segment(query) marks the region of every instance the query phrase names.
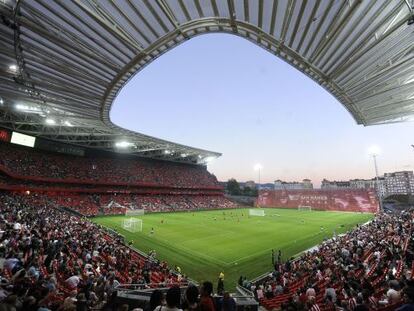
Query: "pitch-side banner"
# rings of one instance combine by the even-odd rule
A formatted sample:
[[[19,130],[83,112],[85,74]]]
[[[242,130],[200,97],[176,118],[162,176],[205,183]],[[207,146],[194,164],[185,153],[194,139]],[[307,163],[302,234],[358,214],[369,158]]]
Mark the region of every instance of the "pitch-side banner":
[[[265,207],[297,208],[301,206],[309,206],[313,209],[324,210],[342,211],[363,212],[370,212],[374,213],[378,211],[379,207],[378,201],[374,190],[354,189],[323,190],[319,189],[311,189],[307,190],[260,190],[257,205]]]

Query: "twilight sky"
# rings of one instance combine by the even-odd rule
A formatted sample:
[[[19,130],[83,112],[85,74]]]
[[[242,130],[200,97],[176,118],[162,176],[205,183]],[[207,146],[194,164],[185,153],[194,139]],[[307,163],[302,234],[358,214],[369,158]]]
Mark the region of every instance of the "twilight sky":
[[[277,179],[291,181],[309,178],[318,186],[323,178],[332,179],[367,178],[374,175],[373,163],[366,150],[372,145],[377,145],[382,150],[378,160],[380,174],[397,170],[412,170],[414,166],[414,152],[410,145],[414,143],[414,122],[366,127],[356,124],[352,117],[340,103],[319,85],[280,59],[242,38],[226,34],[209,34],[192,39],[163,55],[135,76],[122,90],[116,100],[111,112],[111,121],[123,127],[168,140],[223,153],[222,157],[209,164],[209,170],[223,181],[233,177],[241,181],[257,179],[257,173],[252,169],[255,163],[263,164],[261,182],[271,182]]]

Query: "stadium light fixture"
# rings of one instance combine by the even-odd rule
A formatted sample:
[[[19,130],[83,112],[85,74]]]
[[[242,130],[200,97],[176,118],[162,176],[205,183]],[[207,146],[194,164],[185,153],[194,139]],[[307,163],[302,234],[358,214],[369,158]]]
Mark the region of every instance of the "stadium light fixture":
[[[368,148],[368,154],[371,156],[377,156],[381,153],[381,149],[377,145],[373,145]]]
[[[130,142],[124,141],[118,141],[120,142],[116,142],[115,145],[118,148],[127,148],[133,146],[134,144]]]
[[[184,157],[182,158],[189,156],[185,153],[183,153],[182,152],[181,157]]]
[[[0,105],[3,105],[4,103],[4,101],[1,97],[0,99]]]
[[[43,113],[41,108],[37,107],[38,106],[29,105],[21,103],[15,105],[15,108],[20,111],[24,111],[26,113],[32,113],[39,114]]]
[[[164,150],[164,154],[171,154],[171,151],[169,150]]]
[[[217,158],[213,156],[209,156],[205,158],[204,157],[204,162],[209,163]]]
[[[73,125],[70,121],[66,120],[64,121],[64,125],[69,127],[73,127]]]
[[[254,170],[256,171],[260,171],[263,167],[260,163],[258,163],[254,165]]]
[[[382,198],[380,192],[379,176],[377,162],[377,157],[381,152],[380,148],[378,146],[374,145],[372,145],[368,150],[370,156],[372,156],[374,164],[375,172],[375,182],[377,198],[379,202],[379,207],[381,212],[383,211]]]
[[[55,125],[56,123],[57,122],[53,119],[48,118],[48,119],[45,120],[45,123],[48,125]]]
[[[254,165],[254,170],[257,171],[258,171],[258,190],[260,190],[261,186],[261,171],[263,168],[263,166],[259,163],[258,163]]]
[[[15,107],[17,110],[26,110],[30,107],[20,104],[16,104]]]
[[[15,72],[16,72],[18,68],[16,64],[13,64],[9,66],[9,70]]]

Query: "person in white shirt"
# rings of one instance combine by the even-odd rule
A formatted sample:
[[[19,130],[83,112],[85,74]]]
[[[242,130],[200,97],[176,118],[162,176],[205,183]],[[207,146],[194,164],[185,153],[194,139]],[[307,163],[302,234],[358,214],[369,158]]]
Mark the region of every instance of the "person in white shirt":
[[[80,282],[80,277],[78,275],[74,275],[70,277],[65,281],[65,282],[69,288],[74,289],[77,287]]]
[[[180,288],[177,286],[173,286],[167,291],[166,298],[166,306],[162,306],[162,305],[155,308],[154,311],[181,311],[183,310],[179,308],[181,295]]]
[[[264,295],[263,288],[261,285],[257,290],[256,292],[257,296],[257,297],[259,300],[264,298]]]
[[[391,285],[389,290],[388,290],[386,294],[388,301],[389,304],[392,304],[397,302],[400,301],[400,292],[394,287],[396,286]]]
[[[14,230],[19,231],[21,228],[21,224],[17,222],[15,224],[14,222],[13,228]]]

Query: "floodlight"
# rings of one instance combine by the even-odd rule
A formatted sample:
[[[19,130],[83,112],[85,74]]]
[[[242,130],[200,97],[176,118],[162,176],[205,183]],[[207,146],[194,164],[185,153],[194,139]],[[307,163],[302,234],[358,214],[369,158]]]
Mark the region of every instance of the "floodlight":
[[[186,157],[189,156],[185,153],[182,153],[181,156],[182,157]]]
[[[262,169],[264,167],[259,163],[258,163],[254,165],[254,170],[256,170],[257,171]]]
[[[372,156],[376,156],[380,154],[381,153],[381,149],[377,145],[373,145],[368,148],[368,154]]]
[[[26,113],[33,113],[40,114],[42,112],[41,108],[38,107],[33,105],[29,105],[20,103],[15,105],[15,108],[18,110],[24,111]]]
[[[48,118],[48,119],[45,120],[46,124],[51,125],[55,125],[56,123],[57,122],[53,119]]]
[[[64,125],[65,125],[69,127],[73,127],[73,125],[70,121],[66,120],[64,121]]]
[[[116,142],[115,145],[118,148],[127,148],[133,146],[133,143],[125,141],[118,141],[120,142]]]
[[[4,103],[4,101],[1,97],[0,99],[0,105],[3,105]]]
[[[18,68],[17,65],[13,64],[9,66],[9,70],[13,71],[17,71]]]
[[[164,153],[167,154],[171,154],[171,151],[169,150],[164,150]]]
[[[379,176],[377,162],[377,157],[380,153],[381,152],[380,148],[376,145],[373,145],[368,148],[368,152],[370,156],[372,156],[374,164],[375,172],[375,186],[377,198],[379,203],[379,207],[380,211],[383,211],[383,207],[381,195],[379,189]]]

